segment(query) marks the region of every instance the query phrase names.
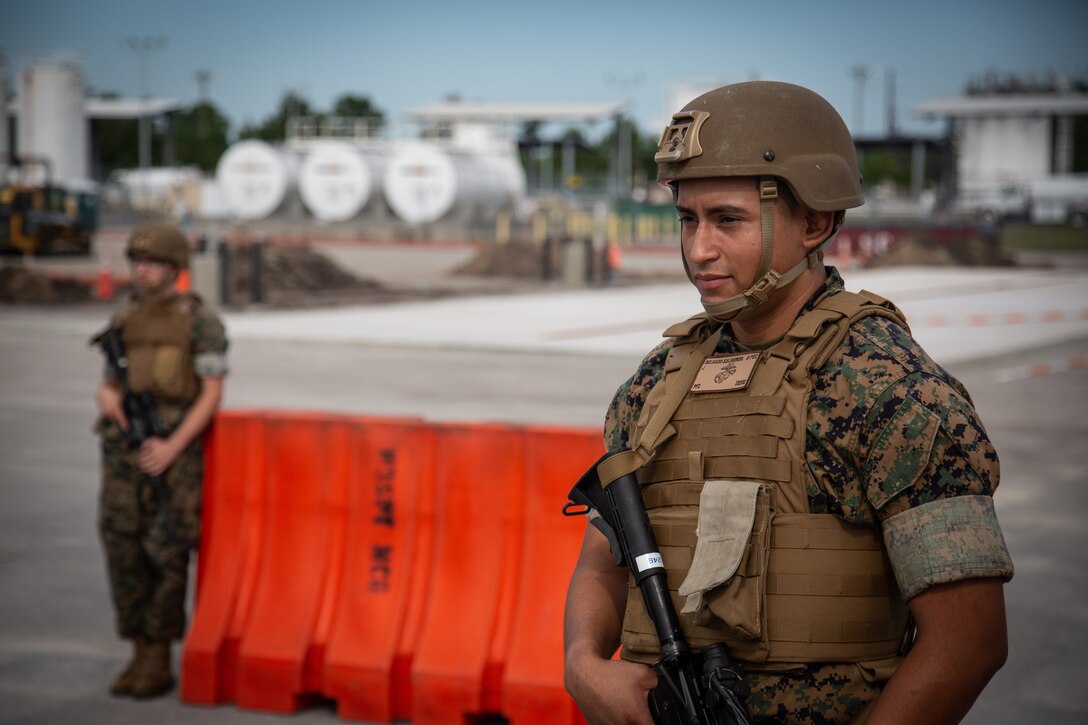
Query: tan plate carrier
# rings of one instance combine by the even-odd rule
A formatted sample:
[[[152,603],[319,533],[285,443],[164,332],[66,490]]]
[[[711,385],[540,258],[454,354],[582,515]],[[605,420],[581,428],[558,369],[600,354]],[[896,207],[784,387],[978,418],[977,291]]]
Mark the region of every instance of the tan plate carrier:
[[[705,608],[681,616],[681,626],[693,649],[724,640],[733,658],[754,670],[781,669],[809,662],[861,662],[882,670],[895,667],[909,620],[877,528],[848,525],[835,515],[809,513],[805,467],[806,413],[814,371],[822,367],[856,321],[871,315],[887,317],[907,329],[903,316],[891,302],[871,293],[842,292],[822,298],[812,310],[800,316],[782,340],[765,351],[743,391],[694,393],[688,392],[703,360],[716,348],[718,327],[702,314],[668,329],[664,336],[677,338],[665,362],[664,379],[651,390],[637,426],[632,449],[607,460],[598,471],[605,486],[624,473],[637,470],[647,511],[668,572],[668,581],[678,613],[685,603],[678,591],[693,561],[701,493],[706,480],[755,481],[760,484],[751,531],[736,573],[725,584],[704,593]],[[629,659],[651,663],[660,654],[656,634],[632,579],[624,622],[623,653]]]

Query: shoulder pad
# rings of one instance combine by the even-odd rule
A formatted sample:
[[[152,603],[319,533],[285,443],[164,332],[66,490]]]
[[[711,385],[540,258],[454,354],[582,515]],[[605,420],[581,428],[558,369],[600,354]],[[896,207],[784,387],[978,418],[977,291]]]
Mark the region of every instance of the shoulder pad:
[[[178,296],[177,307],[185,314],[195,314],[202,305],[202,301],[199,296],[190,292],[185,292]]]
[[[704,313],[700,313],[684,321],[672,325],[665,330],[662,334],[663,337],[678,338],[690,337],[693,333],[701,327],[710,323],[708,316]]]
[[[133,313],[137,305],[135,298],[129,297],[125,304],[117,309],[111,314],[110,321],[111,326],[119,328],[123,326],[127,320]]]

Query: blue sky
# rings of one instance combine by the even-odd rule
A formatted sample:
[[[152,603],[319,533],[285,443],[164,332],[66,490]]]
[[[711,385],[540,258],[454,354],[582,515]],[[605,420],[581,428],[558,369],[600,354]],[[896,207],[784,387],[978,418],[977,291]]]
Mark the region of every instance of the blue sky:
[[[698,0],[687,3],[553,0],[533,3],[492,0],[313,0],[303,3],[262,0],[0,0],[0,50],[7,57],[10,77],[29,62],[62,54],[82,61],[91,88],[137,96],[139,63],[120,43],[127,36],[167,36],[167,46],[150,57],[150,87],[153,95],[195,101],[198,69],[211,70],[210,98],[231,120],[234,129],[272,114],[284,92],[292,88],[321,110],[345,92],[366,95],[392,119],[455,92],[468,101],[631,101],[638,125],[655,134],[673,109],[666,109],[669,89],[679,85],[715,84],[761,78],[789,81],[813,88],[833,102],[855,133],[876,134],[884,129],[884,68],[895,68],[899,125],[910,132],[935,133],[940,129],[913,118],[911,108],[934,97],[960,94],[969,78],[987,71],[1041,75],[1050,70],[1088,77],[1088,3],[1081,0],[906,0],[779,0],[773,3]],[[859,130],[853,65],[871,66]]]

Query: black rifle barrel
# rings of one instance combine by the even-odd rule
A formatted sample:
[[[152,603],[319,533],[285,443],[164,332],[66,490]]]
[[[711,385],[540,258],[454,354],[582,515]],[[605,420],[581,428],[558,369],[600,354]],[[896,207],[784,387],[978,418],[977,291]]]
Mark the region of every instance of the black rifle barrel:
[[[607,498],[614,509],[613,519],[619,526],[619,535],[625,552],[629,559],[627,563],[643,596],[647,611],[655,626],[663,655],[672,655],[689,649],[678,619],[667,584],[667,574],[644,505],[639,484],[634,474],[627,474],[615,480],[605,489]]]
[[[719,687],[713,695],[707,688],[711,683],[707,673],[703,674],[703,656],[692,652],[680,626],[679,620],[667,583],[667,573],[645,507],[637,477],[632,473],[620,477],[603,487],[596,467],[613,453],[605,455],[582,476],[569,493],[570,502],[562,509],[565,515],[586,514],[592,508],[600,517],[590,521],[605,534],[618,564],[624,564],[633,575],[657,634],[661,649],[661,658],[652,666],[659,676],[659,687],[651,692],[648,704],[657,725],[744,725],[750,722],[735,692]],[[717,660],[724,667],[730,666],[724,645],[711,645]]]

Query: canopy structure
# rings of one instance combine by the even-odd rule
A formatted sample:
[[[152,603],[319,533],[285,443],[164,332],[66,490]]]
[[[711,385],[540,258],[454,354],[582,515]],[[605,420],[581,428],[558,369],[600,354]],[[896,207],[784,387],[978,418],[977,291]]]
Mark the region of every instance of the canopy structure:
[[[87,119],[137,119],[146,117],[153,118],[169,113],[181,111],[187,106],[180,101],[175,99],[150,98],[146,99],[115,99],[89,98],[84,101],[84,109]]]
[[[993,94],[938,98],[923,103],[915,108],[915,113],[920,116],[930,118],[934,117],[1017,116],[1063,116],[1088,114],[1088,94],[1081,93],[1071,94]]]
[[[408,113],[409,117],[422,122],[524,123],[533,122],[594,122],[614,117],[628,110],[628,104],[623,102],[478,102],[444,101],[419,108]]]

